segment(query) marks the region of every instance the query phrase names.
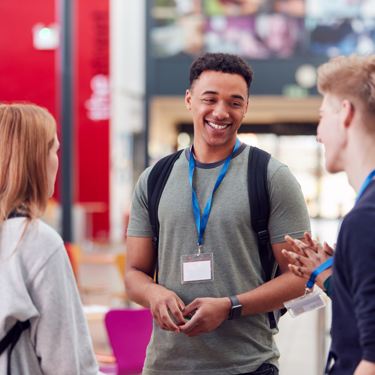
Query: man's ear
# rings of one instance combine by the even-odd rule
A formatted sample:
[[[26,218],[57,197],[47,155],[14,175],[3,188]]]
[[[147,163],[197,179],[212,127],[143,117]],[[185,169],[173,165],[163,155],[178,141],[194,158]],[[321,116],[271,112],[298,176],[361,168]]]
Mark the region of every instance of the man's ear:
[[[249,103],[249,99],[248,98],[246,105],[245,112],[245,116],[248,110]]]
[[[346,99],[342,101],[341,106],[341,114],[342,122],[345,128],[348,128],[351,124],[355,114],[355,109],[354,105],[348,100]]]
[[[186,108],[189,110],[191,110],[191,94],[190,90],[186,90],[185,101]]]

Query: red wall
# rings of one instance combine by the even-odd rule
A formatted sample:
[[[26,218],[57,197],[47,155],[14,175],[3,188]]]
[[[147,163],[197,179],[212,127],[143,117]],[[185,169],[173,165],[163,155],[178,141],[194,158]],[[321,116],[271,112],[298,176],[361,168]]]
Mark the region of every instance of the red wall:
[[[0,1],[0,74],[0,101],[6,102],[21,101],[30,102],[47,108],[56,119],[57,113],[56,86],[56,74],[55,70],[56,54],[55,50],[36,50],[33,46],[32,29],[35,24],[41,22],[47,25],[55,22],[55,5],[53,1],[33,0],[18,0],[16,1]],[[57,180],[55,195],[59,197],[59,184]]]
[[[94,211],[105,211],[100,213],[93,213],[93,231],[94,237],[101,237],[108,238],[109,232],[109,106],[109,92],[106,84],[109,73],[109,0],[79,0],[77,10],[78,24],[77,53],[78,57],[76,89],[77,94],[78,118],[77,141],[79,160],[79,164],[77,169],[78,185],[77,197],[79,202],[86,202],[91,203],[96,202],[103,203],[100,208],[95,205],[90,205]],[[92,78],[97,76],[95,93],[92,87]]]
[[[75,65],[74,103],[75,113],[74,129],[76,138],[74,163],[75,173],[74,185],[76,202],[102,202],[106,212],[93,214],[93,237],[108,237],[109,226],[109,119],[94,121],[88,117],[88,112],[99,114],[99,118],[105,118],[105,110],[108,106],[108,96],[104,95],[94,96],[90,84],[92,77],[99,74],[108,76],[109,56],[108,15],[109,0],[80,0],[75,3],[76,17],[74,21]],[[47,26],[52,23],[57,22],[56,13],[59,1],[31,0],[19,0],[15,1],[0,1],[0,102],[27,101],[47,108],[57,120],[59,130],[58,67],[58,50],[36,50],[33,46],[32,29],[35,24],[41,22]],[[59,201],[60,191],[59,179],[56,184],[55,195]],[[90,98],[94,100],[93,112],[86,108]]]

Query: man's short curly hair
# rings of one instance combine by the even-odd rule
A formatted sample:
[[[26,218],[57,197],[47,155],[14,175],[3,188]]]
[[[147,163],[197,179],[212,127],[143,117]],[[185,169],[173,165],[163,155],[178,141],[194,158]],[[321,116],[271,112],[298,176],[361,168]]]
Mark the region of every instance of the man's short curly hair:
[[[194,83],[204,71],[210,70],[215,71],[232,74],[237,74],[242,76],[245,80],[247,85],[248,93],[249,94],[253,76],[253,72],[250,66],[240,57],[236,55],[225,53],[207,53],[195,60],[191,66],[190,71],[190,90]]]

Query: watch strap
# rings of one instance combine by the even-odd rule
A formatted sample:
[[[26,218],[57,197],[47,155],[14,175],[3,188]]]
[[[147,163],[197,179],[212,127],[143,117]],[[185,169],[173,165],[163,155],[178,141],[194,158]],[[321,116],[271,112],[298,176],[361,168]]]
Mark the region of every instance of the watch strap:
[[[241,305],[238,298],[235,296],[229,296],[230,301],[231,299],[232,307],[234,306]]]
[[[229,319],[230,320],[237,319],[241,317],[242,307],[239,300],[236,296],[230,296],[228,297],[231,301],[232,305],[230,310]]]

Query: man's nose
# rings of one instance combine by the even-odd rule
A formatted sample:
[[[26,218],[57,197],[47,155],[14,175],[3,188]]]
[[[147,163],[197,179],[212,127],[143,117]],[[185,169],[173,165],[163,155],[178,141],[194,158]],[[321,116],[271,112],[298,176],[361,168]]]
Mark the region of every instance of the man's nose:
[[[219,102],[218,103],[217,102],[213,111],[213,115],[218,119],[224,119],[229,117],[229,114],[227,109],[225,103]]]

